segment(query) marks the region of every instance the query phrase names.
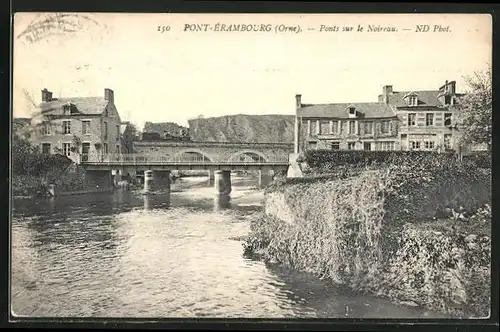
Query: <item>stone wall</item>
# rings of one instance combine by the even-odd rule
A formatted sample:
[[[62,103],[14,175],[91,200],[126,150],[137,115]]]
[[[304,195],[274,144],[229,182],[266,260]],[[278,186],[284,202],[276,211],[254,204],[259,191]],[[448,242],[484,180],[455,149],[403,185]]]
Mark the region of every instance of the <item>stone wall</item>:
[[[253,154],[258,155],[269,161],[279,161],[288,160],[288,156],[293,148],[292,144],[272,145],[274,144],[255,144],[251,143],[241,144],[230,144],[226,143],[222,144],[197,142],[190,143],[186,142],[181,143],[167,142],[134,142],[134,149],[135,153],[156,156],[162,156],[168,158],[180,157],[183,153],[195,153],[206,158],[211,161],[216,162],[239,161],[239,157],[248,154]]]

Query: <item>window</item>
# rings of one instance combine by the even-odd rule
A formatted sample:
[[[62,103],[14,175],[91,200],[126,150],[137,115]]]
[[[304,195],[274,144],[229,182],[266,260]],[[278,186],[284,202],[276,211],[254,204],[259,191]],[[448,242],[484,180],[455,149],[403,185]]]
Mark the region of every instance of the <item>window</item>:
[[[42,143],[42,153],[45,154],[51,154],[51,144],[49,143]]]
[[[434,114],[432,113],[427,113],[426,116],[426,126],[433,126],[434,124]]]
[[[103,143],[103,154],[108,154],[108,145],[107,143]]]
[[[373,122],[371,121],[366,121],[368,122],[364,122],[364,134],[371,135],[369,134],[373,134]]]
[[[316,133],[316,121],[311,121],[310,124],[310,134],[312,135]]]
[[[378,145],[378,150],[385,151],[389,151],[394,150],[394,142],[390,141],[388,142],[379,142]]]
[[[388,134],[386,133],[390,133],[391,127],[391,122],[389,121],[382,121],[381,124],[381,133]]]
[[[355,121],[349,121],[349,134],[355,134]]]
[[[309,142],[309,146],[311,149],[315,149],[317,144],[318,143],[314,141],[310,141],[312,142]]]
[[[104,122],[104,140],[107,140],[108,136],[108,123],[106,122]]]
[[[366,142],[363,144],[364,150],[371,150],[371,148],[372,144],[370,142]]]
[[[352,115],[356,115],[356,111],[355,107],[349,107],[349,114]]]
[[[330,122],[328,121],[321,121],[320,124],[320,133],[323,134],[329,134],[330,132]]]
[[[409,113],[408,116],[408,126],[415,126],[416,124],[416,113]]]
[[[87,120],[83,121],[82,122],[82,134],[85,135],[90,135],[90,126],[91,122]]]
[[[452,115],[451,113],[445,113],[444,116],[444,125],[447,127],[451,127],[452,123],[451,121]]]
[[[424,148],[427,149],[434,149],[435,143],[434,145],[434,141],[425,141],[424,144]]]
[[[452,149],[452,144],[451,140],[452,136],[451,134],[445,134],[444,137],[444,145],[445,149],[449,150]]]
[[[332,126],[331,130],[332,134],[337,134],[338,132],[338,123],[340,122],[336,121],[332,121]]]
[[[120,145],[116,145],[116,153],[119,154],[120,154]]]
[[[64,155],[69,157],[70,155],[70,151],[71,143],[63,143],[62,145],[63,153]]]
[[[331,149],[334,150],[339,150],[340,148],[340,143],[338,142],[332,142],[331,145]]]
[[[49,122],[44,122],[42,125],[42,135],[51,135],[51,123]]]
[[[410,145],[411,149],[420,149],[420,141],[410,141]]]
[[[408,105],[411,106],[417,106],[418,104],[418,100],[416,96],[409,96],[408,99]]]
[[[82,143],[82,161],[84,161],[84,162],[89,160],[90,144],[91,143],[86,142],[84,143]]]
[[[355,142],[348,142],[348,150],[354,150],[355,148]]]
[[[63,108],[64,115],[71,115],[71,109],[70,105],[64,105]]]
[[[71,121],[63,121],[63,134],[71,134]]]
[[[119,141],[120,139],[120,126],[118,125],[116,125],[116,141]]]
[[[451,96],[447,95],[445,97],[445,105],[450,105],[451,103]]]

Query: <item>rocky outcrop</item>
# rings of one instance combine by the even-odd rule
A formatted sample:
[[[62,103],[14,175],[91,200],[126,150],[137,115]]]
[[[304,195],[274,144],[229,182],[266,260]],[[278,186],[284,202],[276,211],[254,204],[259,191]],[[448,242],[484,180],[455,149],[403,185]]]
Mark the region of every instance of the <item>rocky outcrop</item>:
[[[232,115],[227,116],[208,118],[202,118],[189,120],[190,136],[193,141],[209,141],[232,142],[272,143],[293,143],[294,123],[294,115]]]

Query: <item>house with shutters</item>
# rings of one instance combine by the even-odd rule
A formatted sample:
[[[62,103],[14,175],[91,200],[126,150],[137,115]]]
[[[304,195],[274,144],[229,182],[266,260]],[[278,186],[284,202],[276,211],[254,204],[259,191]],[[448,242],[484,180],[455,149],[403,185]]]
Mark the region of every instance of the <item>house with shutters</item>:
[[[391,85],[384,86],[377,102],[345,103],[311,104],[302,103],[301,94],[296,96],[295,152],[310,149],[372,150],[427,150],[452,151],[458,149],[457,140],[460,133],[453,125],[456,111],[453,106],[457,103],[461,94],[456,93],[456,81],[447,82],[436,90],[420,91],[395,91]]]
[[[74,97],[54,98],[52,93],[46,89],[42,90],[42,100],[39,106],[39,111],[31,120],[31,125],[35,129],[30,141],[41,148],[41,152],[48,154],[61,153],[76,162],[91,160],[96,160],[110,153],[121,153],[122,149],[121,124],[120,116],[114,102],[114,94],[113,90],[106,88],[102,97]]]

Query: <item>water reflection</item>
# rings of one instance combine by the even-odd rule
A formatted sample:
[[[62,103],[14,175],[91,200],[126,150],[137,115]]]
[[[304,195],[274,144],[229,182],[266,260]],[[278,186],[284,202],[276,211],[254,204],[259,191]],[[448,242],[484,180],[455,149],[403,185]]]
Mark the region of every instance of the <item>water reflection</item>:
[[[144,210],[152,210],[157,208],[161,208],[165,209],[170,207],[171,199],[171,197],[169,193],[164,193],[160,195],[144,194],[142,195],[143,199],[143,202]]]

